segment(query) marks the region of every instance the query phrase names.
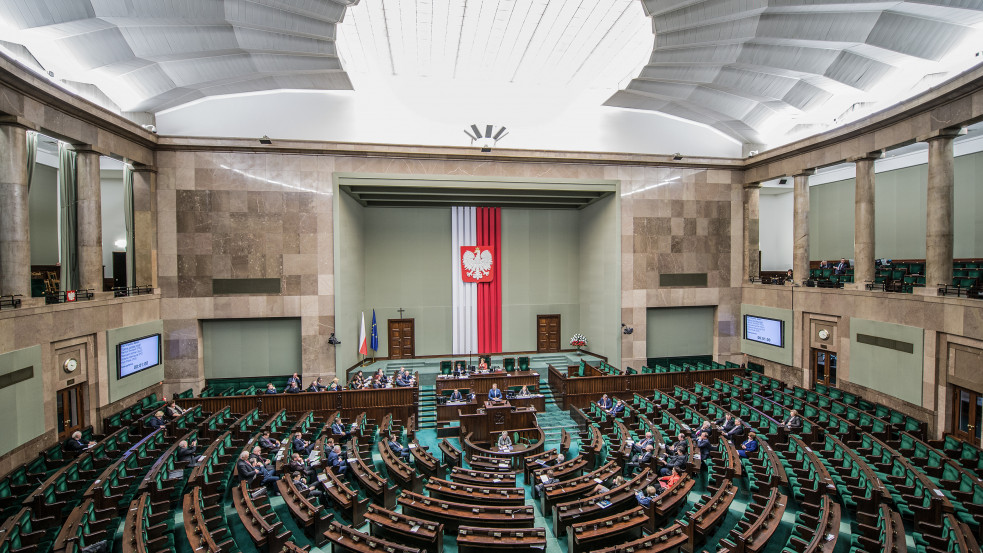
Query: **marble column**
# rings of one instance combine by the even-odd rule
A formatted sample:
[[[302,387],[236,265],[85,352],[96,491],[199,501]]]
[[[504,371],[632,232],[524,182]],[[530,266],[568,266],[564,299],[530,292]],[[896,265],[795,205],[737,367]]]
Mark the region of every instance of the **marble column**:
[[[875,256],[875,177],[874,166],[875,160],[879,158],[880,154],[859,157],[854,160],[856,168],[855,191],[855,220],[854,281],[856,286],[862,288],[866,281],[873,281],[875,276],[874,260]]]
[[[100,153],[77,145],[77,233],[79,276],[79,289],[90,289],[96,292],[102,292],[104,275],[102,239],[101,194]]]
[[[802,173],[794,176],[794,207],[793,230],[793,280],[800,285],[809,278],[810,260],[809,231],[809,211],[810,207],[809,186],[809,177],[811,173]]]
[[[27,180],[27,161],[26,126],[8,121],[0,121],[0,294],[4,295],[19,294],[27,298],[31,296],[30,281],[31,264],[29,210],[29,184]]]
[[[749,283],[751,278],[756,278],[760,276],[759,256],[760,244],[759,238],[760,220],[759,199],[761,183],[753,183],[745,186],[743,192],[743,218],[744,240],[744,277]]]
[[[157,289],[156,259],[157,255],[156,182],[157,172],[155,167],[140,165],[135,165],[133,169],[134,239],[133,251],[135,282],[136,286],[150,285]]]
[[[953,252],[954,172],[953,139],[961,133],[960,128],[942,130],[927,138],[929,149],[928,167],[926,245],[926,286],[925,293],[936,296],[936,285],[951,283],[953,272]]]

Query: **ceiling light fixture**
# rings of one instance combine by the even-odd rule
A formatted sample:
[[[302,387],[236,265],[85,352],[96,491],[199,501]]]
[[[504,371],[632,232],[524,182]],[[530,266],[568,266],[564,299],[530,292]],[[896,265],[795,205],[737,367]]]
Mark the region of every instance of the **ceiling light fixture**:
[[[477,124],[471,124],[470,129],[464,129],[465,134],[471,139],[471,145],[478,143],[483,153],[490,153],[499,140],[503,139],[508,133],[505,126],[501,126],[496,132],[493,125],[486,125],[483,134]]]

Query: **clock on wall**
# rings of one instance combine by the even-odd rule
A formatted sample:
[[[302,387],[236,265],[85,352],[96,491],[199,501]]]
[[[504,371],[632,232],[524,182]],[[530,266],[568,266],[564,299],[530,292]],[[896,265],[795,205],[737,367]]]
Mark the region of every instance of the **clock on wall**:
[[[828,340],[828,339],[830,335],[829,331],[825,329],[821,329],[818,334],[819,338],[822,340]]]
[[[78,360],[73,357],[69,357],[63,364],[64,371],[68,373],[73,373],[78,367]]]

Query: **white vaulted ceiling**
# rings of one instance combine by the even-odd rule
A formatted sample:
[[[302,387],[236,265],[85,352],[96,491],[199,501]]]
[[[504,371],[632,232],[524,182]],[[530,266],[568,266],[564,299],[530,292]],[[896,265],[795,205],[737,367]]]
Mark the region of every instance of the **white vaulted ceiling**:
[[[207,96],[279,89],[351,90],[352,86],[338,57],[335,38],[337,23],[343,18],[346,8],[359,0],[1,0],[0,9],[1,39],[26,45],[38,62],[60,79],[95,84],[123,110],[155,112]]]
[[[979,62],[977,54],[983,47],[977,26],[983,19],[983,0],[847,1],[837,0],[641,0],[656,36],[649,62],[628,86],[613,95],[605,105],[662,112],[709,125],[745,142],[763,144],[786,142],[795,135],[812,134],[903,100]]]

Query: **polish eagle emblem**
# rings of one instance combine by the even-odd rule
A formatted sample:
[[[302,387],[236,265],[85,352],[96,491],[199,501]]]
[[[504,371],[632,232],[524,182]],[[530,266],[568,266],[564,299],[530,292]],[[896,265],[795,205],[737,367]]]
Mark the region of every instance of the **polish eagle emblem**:
[[[465,282],[487,282],[492,280],[492,270],[494,262],[494,257],[492,249],[484,246],[469,246],[461,248],[462,275]]]

